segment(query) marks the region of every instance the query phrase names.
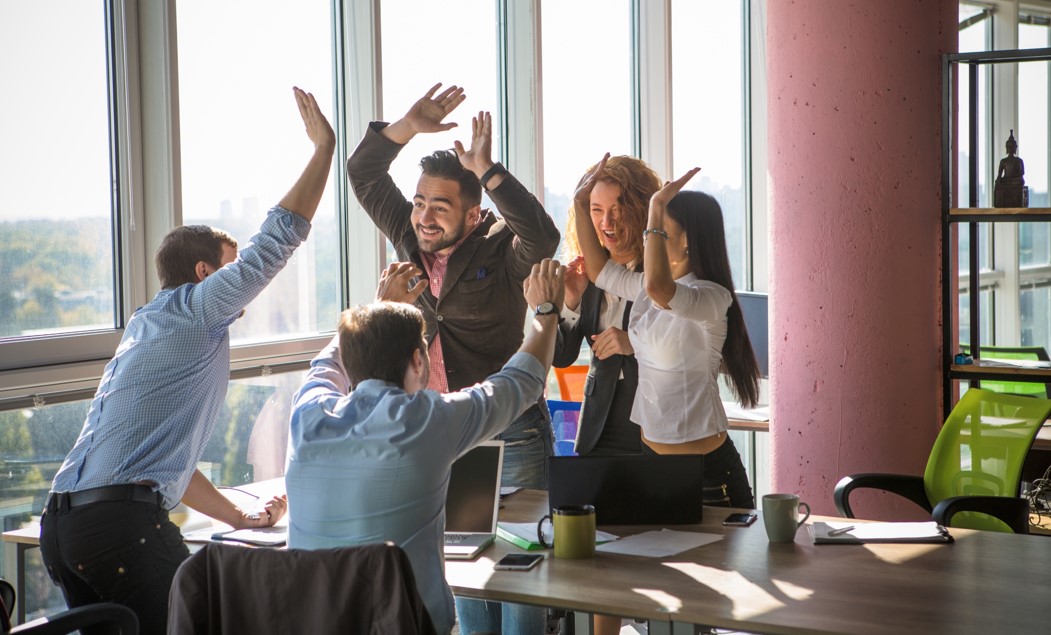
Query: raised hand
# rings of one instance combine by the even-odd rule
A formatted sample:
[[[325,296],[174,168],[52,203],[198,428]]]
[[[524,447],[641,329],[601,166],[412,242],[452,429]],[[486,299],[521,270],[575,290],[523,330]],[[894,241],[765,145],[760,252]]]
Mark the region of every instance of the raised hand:
[[[564,274],[565,268],[561,266],[557,260],[543,259],[542,261],[533,265],[531,273],[523,282],[523,290],[524,296],[529,306],[534,308],[546,302],[552,302],[556,308],[556,312],[560,312],[563,306],[564,298]]]
[[[564,277],[565,285],[565,296],[564,301],[567,308],[576,311],[578,308],[583,294],[589,282],[585,268],[584,260],[583,256],[577,256],[566,265]]]
[[[429,89],[426,94],[414,103],[403,118],[411,127],[414,133],[428,133],[444,131],[457,126],[454,122],[443,123],[444,118],[465,100],[464,89],[454,85],[444,90],[435,97],[435,94],[441,86],[440,82]]]
[[[335,136],[331,126],[321,111],[314,96],[297,87],[292,87],[298,108],[303,119],[307,134],[316,147],[334,149],[335,143]]]
[[[651,212],[655,209],[663,210],[667,208],[667,204],[677,195],[688,181],[700,171],[700,167],[695,167],[686,172],[684,175],[674,181],[666,182],[664,186],[652,195],[650,202],[650,208]]]
[[[381,274],[376,293],[376,300],[381,301],[402,302],[412,304],[422,293],[429,283],[424,279],[419,279],[413,284],[412,279],[421,275],[421,271],[414,264],[406,262],[397,262],[389,265]]]
[[[492,132],[491,116],[489,112],[480,111],[477,116],[472,118],[472,133],[470,149],[466,150],[459,140],[454,141],[455,150],[464,168],[473,172],[480,177],[495,164],[491,158]]]
[[[595,186],[601,179],[606,163],[611,154],[607,152],[600,161],[595,170],[580,183],[574,194],[574,210],[586,216],[589,212],[590,208],[590,195]]]

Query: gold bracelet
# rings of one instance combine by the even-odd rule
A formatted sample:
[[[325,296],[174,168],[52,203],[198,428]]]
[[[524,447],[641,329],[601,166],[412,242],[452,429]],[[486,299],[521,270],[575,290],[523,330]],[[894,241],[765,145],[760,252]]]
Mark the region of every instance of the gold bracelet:
[[[666,240],[668,240],[669,236],[667,232],[661,229],[655,228],[651,228],[644,230],[643,235],[644,240],[649,234],[655,234],[661,236]]]

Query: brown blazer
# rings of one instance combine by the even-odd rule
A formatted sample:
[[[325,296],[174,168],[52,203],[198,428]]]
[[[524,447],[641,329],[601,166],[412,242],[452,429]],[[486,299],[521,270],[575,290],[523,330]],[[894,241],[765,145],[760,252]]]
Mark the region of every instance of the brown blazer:
[[[209,543],[183,563],[177,570],[170,593],[168,631],[170,635],[221,633],[259,635],[297,633],[395,633],[431,635],[436,632],[419,595],[409,560],[401,548],[389,543],[319,550],[278,550]]]
[[[416,303],[425,317],[428,343],[439,333],[449,389],[456,390],[475,384],[499,370],[521,345],[526,305],[521,285],[535,263],[554,254],[560,240],[559,231],[540,203],[519,181],[509,174],[497,188],[487,192],[500,212],[501,218],[487,211],[481,223],[450,257],[440,296],[436,298],[427,288]],[[372,122],[359,145],[347,161],[348,176],[357,199],[379,229],[394,245],[400,259],[413,262],[425,271],[411,222],[412,203],[397,188],[387,170],[402,147],[379,133],[388,123]]]

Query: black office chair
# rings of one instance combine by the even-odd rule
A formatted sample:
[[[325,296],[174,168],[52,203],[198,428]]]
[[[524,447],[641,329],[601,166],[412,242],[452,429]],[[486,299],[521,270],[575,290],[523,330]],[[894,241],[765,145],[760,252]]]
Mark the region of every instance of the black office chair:
[[[66,635],[87,627],[98,626],[108,626],[114,628],[122,635],[138,635],[139,631],[138,619],[134,612],[125,606],[113,603],[100,603],[75,608],[22,625],[10,628],[10,612],[13,608],[16,598],[14,587],[8,582],[0,577],[0,602],[2,602],[0,621],[4,635]]]
[[[201,635],[209,633],[250,633],[254,635],[282,635],[289,633],[397,632],[405,634],[434,635],[435,629],[419,594],[408,557],[396,544],[386,543],[318,550],[288,549],[252,549],[210,542],[183,563],[176,572],[170,596],[168,631],[170,635]]]

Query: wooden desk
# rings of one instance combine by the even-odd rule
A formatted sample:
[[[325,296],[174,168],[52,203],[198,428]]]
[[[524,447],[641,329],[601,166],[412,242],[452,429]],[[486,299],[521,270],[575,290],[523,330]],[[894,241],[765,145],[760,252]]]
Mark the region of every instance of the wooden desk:
[[[557,560],[550,556],[530,572],[492,571],[492,564],[505,553],[519,550],[500,539],[475,562],[446,562],[447,578],[456,595],[647,619],[653,634],[691,632],[694,624],[766,633],[791,635],[816,633],[871,634],[918,632],[966,634],[1047,632],[1047,620],[1043,605],[1048,573],[1051,569],[1051,551],[1043,537],[952,529],[955,545],[813,545],[802,528],[794,544],[772,545],[767,541],[761,520],[747,529],[721,526],[726,509],[706,508],[704,523],[686,529],[724,535],[724,540],[668,558],[654,559],[601,553],[588,560]],[[522,491],[509,498],[500,518],[519,522],[538,519],[546,508],[544,493]],[[611,532],[623,536],[655,527],[609,528]]]
[[[14,619],[14,624],[21,624],[25,622],[25,567],[26,553],[29,549],[38,548],[40,539],[40,527],[34,524],[18,529],[2,533],[4,564],[5,571],[12,572],[12,583],[16,592],[16,602],[11,611]]]
[[[38,548],[40,541],[40,529],[38,524],[31,524],[19,529],[2,533],[2,547],[5,571],[12,572],[12,583],[16,591],[16,604],[12,614],[17,625],[25,622],[25,578],[26,552],[31,549]],[[270,497],[284,492],[284,478],[276,478],[239,486],[235,489],[225,488],[219,490],[242,506],[250,506],[252,497],[258,497],[266,501]],[[230,526],[183,507],[178,507],[170,512],[171,520],[182,527],[197,528],[210,527],[216,531],[232,529]],[[287,524],[287,514],[278,524]],[[191,545],[191,551],[197,550]]]

